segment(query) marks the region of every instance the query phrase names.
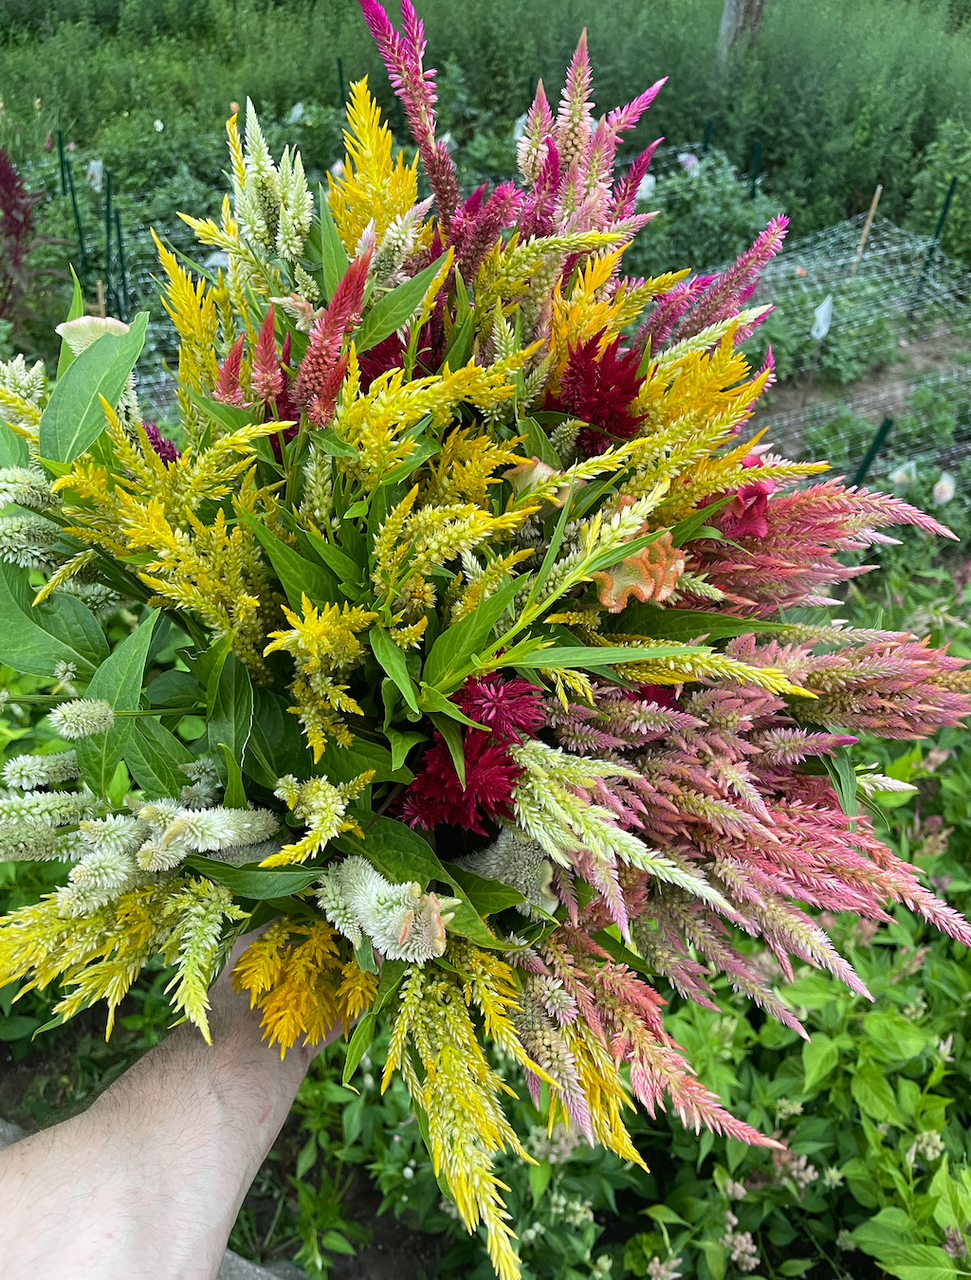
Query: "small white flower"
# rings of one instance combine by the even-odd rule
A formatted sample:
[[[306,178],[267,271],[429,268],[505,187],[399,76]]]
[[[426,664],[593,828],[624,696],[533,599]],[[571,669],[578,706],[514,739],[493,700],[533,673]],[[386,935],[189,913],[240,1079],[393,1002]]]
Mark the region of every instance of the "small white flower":
[[[72,320],[63,322],[55,327],[55,331],[68,345],[74,355],[78,356],[97,340],[106,334],[120,335],[128,332],[130,326],[114,317],[82,316]]]
[[[156,132],[161,133],[164,129],[164,122],[160,119],[156,118],[154,121],[154,128]]]
[[[115,720],[114,712],[110,704],[102,699],[92,699],[82,698],[63,703],[51,711],[48,717],[51,727],[64,738],[72,740],[107,732],[113,727]]]
[[[943,506],[954,498],[956,490],[956,482],[954,476],[944,470],[932,490],[932,496],[935,506]]]

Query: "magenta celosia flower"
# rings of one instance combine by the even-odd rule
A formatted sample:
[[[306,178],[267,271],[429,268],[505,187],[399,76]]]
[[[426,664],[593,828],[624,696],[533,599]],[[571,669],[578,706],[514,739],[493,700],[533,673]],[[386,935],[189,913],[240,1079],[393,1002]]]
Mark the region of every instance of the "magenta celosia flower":
[[[493,740],[506,744],[520,740],[522,734],[534,736],[537,729],[544,723],[546,715],[542,700],[542,691],[522,678],[504,680],[498,672],[482,677],[473,677],[467,680],[457,699],[459,707],[465,715],[490,729]]]
[[[494,742],[486,732],[467,729],[464,736],[466,784],[463,789],[447,746],[439,733],[435,731],[433,744],[425,753],[419,771],[403,797],[400,812],[405,821],[414,827],[431,828],[443,823],[483,835],[487,834],[486,822],[512,818],[513,790],[522,772],[502,743]]]
[[[730,538],[747,537],[765,538],[768,533],[768,520],[767,513],[769,497],[777,487],[772,479],[754,481],[739,487],[735,498],[725,509],[722,516],[722,528]],[[763,466],[762,459],[755,454],[749,454],[740,462],[744,469],[755,469]]]

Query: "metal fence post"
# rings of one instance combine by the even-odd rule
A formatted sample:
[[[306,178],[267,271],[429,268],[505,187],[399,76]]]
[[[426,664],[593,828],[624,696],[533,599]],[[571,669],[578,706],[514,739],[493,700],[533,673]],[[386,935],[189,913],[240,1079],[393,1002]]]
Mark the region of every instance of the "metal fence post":
[[[892,417],[887,416],[883,420],[875,435],[863,460],[853,480],[853,485],[858,486],[862,485],[872,465],[891,430],[894,422]]]
[[[907,314],[907,319],[912,320],[920,301],[932,261],[933,261],[957,186],[958,178],[956,174],[952,179],[942,207],[934,234],[928,246],[912,302]]]

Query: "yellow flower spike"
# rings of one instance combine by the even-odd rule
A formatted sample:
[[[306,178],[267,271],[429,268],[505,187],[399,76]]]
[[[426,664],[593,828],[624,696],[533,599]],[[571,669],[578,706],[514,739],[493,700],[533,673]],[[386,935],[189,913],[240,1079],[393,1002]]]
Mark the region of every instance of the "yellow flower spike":
[[[417,154],[411,164],[406,164],[400,152],[396,160],[392,159],[393,137],[387,126],[381,123],[379,108],[369,94],[366,77],[352,84],[347,109],[348,126],[343,133],[346,150],[343,173],[338,177],[328,174],[329,189],[328,203],[341,239],[347,252],[352,254],[364,229],[372,220],[378,243],[395,219],[404,216],[417,202]],[[432,235],[430,224],[421,234],[415,248],[424,248]]]

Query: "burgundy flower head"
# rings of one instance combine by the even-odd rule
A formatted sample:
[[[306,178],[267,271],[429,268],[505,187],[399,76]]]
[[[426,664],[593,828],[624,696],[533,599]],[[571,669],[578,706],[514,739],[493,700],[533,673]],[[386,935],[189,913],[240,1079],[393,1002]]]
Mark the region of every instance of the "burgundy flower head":
[[[569,359],[560,381],[560,394],[548,407],[569,413],[591,424],[591,429],[582,431],[577,439],[580,447],[588,456],[600,453],[616,439],[631,439],[645,417],[632,412],[632,406],[645,379],[638,374],[641,352],[622,350],[618,336],[597,356],[602,332],[570,350]]]
[[[406,792],[401,807],[401,816],[413,827],[431,828],[441,823],[484,835],[488,834],[484,822],[512,816],[514,787],[522,771],[502,743],[495,742],[484,731],[466,730],[464,743],[466,786],[463,790],[447,746],[439,733],[435,732],[433,745],[425,754],[420,771]]]
[[[458,697],[458,705],[465,715],[490,729],[493,740],[507,743],[519,740],[523,731],[532,737],[546,718],[542,703],[542,691],[523,679],[504,680],[497,672],[481,678],[474,677],[467,680]]]

